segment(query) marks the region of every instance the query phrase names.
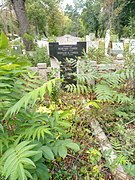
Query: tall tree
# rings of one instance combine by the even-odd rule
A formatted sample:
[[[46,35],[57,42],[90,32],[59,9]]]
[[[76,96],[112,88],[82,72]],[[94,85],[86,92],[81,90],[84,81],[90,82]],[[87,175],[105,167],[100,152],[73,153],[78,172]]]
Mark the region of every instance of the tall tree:
[[[27,3],[27,13],[29,22],[35,30],[37,35],[43,35],[43,34],[47,36],[55,35],[56,36],[61,35],[62,32],[65,27],[66,20],[64,15],[62,11],[60,10],[59,6],[59,2],[55,0],[56,1],[52,0],[49,1],[45,0],[36,0],[38,1],[32,0],[28,0]]]
[[[85,4],[85,0],[73,0],[74,4],[74,6],[70,5],[67,5],[65,9],[65,13],[69,18],[71,20],[69,29],[69,33],[73,33],[78,36],[84,36],[85,32],[85,31],[81,18],[80,19],[82,10],[83,9]]]
[[[29,24],[27,19],[25,5],[25,0],[11,0],[14,10],[16,14],[20,29],[20,34],[23,39],[24,44],[26,48],[26,50],[30,50],[30,43],[25,37],[25,33],[29,32],[28,31]]]
[[[95,32],[96,36],[98,36],[99,24],[99,16],[101,7],[100,5],[100,1],[98,0],[86,0],[85,7],[82,12],[82,13],[81,17],[87,33],[91,32]]]
[[[30,29],[28,28],[30,28],[29,23],[27,18],[26,9],[26,1],[24,0],[11,0],[14,10],[16,14],[20,29],[20,34],[23,39],[24,44],[26,48],[26,50],[30,50],[31,46],[31,45],[30,41],[25,37],[29,37],[24,35],[27,33],[28,34],[30,33]],[[60,3],[61,0],[27,0],[27,2],[30,1],[31,3],[36,2],[41,3],[45,5],[51,6],[55,4],[55,5]],[[43,25],[44,23],[45,22],[40,23]],[[39,21],[38,23],[35,23],[39,25]],[[38,19],[35,20],[38,21]]]

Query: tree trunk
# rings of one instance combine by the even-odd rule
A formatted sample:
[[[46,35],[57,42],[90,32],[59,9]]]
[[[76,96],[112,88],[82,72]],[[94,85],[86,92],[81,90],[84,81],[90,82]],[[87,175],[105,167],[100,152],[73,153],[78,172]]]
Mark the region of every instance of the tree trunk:
[[[20,31],[20,35],[23,39],[23,42],[25,46],[26,50],[30,50],[30,45],[31,43],[27,40],[26,39],[24,35],[25,35],[25,32],[26,34],[29,26],[26,14],[25,5],[25,0],[11,0],[11,1],[13,5],[14,10],[17,17],[17,19],[19,23]]]

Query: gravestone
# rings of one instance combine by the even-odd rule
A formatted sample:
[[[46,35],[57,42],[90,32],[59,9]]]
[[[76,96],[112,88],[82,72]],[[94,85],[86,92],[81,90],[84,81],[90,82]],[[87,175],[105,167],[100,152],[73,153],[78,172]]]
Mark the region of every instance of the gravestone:
[[[67,81],[69,83],[75,83],[74,78],[73,76],[70,76],[70,73],[72,73],[76,72],[76,67],[77,57],[82,56],[84,51],[86,52],[86,42],[76,42],[75,44],[71,43],[71,44],[68,43],[72,41],[66,41],[65,45],[64,42],[59,44],[58,42],[54,43],[49,43],[49,53],[52,58],[56,58],[61,62],[60,71],[61,71],[60,74],[61,77],[64,77],[65,81]]]
[[[112,42],[112,47],[111,54],[114,55],[123,54],[124,50],[124,46],[122,42]]]
[[[49,53],[49,44],[47,39],[40,39],[42,40],[37,40],[37,45],[40,49],[41,48],[45,47],[47,50],[48,55]]]
[[[106,32],[105,39],[105,55],[108,56],[108,51],[110,40],[110,30],[109,28]]]
[[[86,35],[86,52],[88,53],[89,48],[91,48],[98,49],[99,45],[99,41],[94,41],[95,37],[95,34],[93,33],[88,34],[90,35]]]
[[[92,42],[95,38],[95,33],[89,33],[90,42],[91,40]]]
[[[132,54],[135,54],[135,39],[131,39],[129,48],[129,52]]]
[[[80,42],[80,38],[78,37],[73,36],[69,35],[63,35],[65,36],[57,37],[56,40],[59,44],[60,45],[73,44],[77,44],[77,42]]]
[[[55,58],[50,58],[51,68],[55,69],[56,70],[55,75],[55,77],[60,78],[60,62],[54,57]]]
[[[87,45],[86,52],[88,53],[89,48],[98,49],[99,47],[99,41],[87,41]]]

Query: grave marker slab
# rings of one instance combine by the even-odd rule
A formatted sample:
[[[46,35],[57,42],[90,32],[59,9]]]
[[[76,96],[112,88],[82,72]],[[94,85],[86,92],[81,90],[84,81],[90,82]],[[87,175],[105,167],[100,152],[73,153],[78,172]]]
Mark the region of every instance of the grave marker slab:
[[[91,48],[98,49],[99,47],[99,41],[87,41],[87,45],[86,52],[90,51],[89,50],[89,48]]]
[[[61,36],[56,38],[56,40],[59,44],[60,45],[73,44],[77,44],[77,42],[80,42],[80,38],[78,37],[73,36],[66,34],[68,35]]]
[[[122,54],[123,54],[124,48],[124,46],[122,42],[112,42],[112,47],[111,54],[115,55]]]
[[[129,50],[131,54],[135,54],[135,39],[131,39],[130,44]]]
[[[76,71],[76,61],[77,57],[82,56],[84,51],[86,52],[86,42],[77,42],[77,44],[64,44],[62,45],[57,42],[58,43],[49,43],[49,53],[52,58],[54,57],[58,59],[61,63],[61,68],[60,66],[61,72],[61,77],[64,76],[65,80],[71,83],[73,83],[73,78],[72,76],[69,80],[69,73],[77,72]],[[66,60],[67,58],[70,59],[70,62]]]

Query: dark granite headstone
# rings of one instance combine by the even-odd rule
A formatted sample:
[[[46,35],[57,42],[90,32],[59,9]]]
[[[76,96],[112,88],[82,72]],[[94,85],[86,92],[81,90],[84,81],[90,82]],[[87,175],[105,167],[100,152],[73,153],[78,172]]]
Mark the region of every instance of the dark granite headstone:
[[[59,45],[59,43],[49,43],[49,53],[51,57],[54,57],[58,59],[61,63],[61,77],[64,77],[65,81],[67,81],[69,83],[74,83],[73,78],[73,76],[71,76],[68,74],[76,72],[76,61],[77,57],[79,57],[83,55],[83,52],[86,52],[86,42],[77,42],[77,44],[71,44],[73,45],[68,44],[64,45]],[[68,58],[69,60],[66,59]]]

